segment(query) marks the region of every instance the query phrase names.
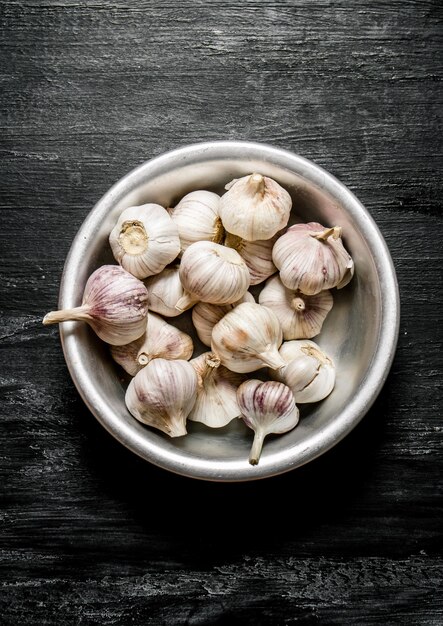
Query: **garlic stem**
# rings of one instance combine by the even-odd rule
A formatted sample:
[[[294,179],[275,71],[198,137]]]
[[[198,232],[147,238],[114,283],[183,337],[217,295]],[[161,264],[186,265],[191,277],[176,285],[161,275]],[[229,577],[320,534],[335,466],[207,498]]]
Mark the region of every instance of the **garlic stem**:
[[[304,301],[302,297],[298,296],[297,296],[295,297],[294,297],[291,303],[292,308],[298,311],[304,311],[306,307],[305,301]]]
[[[258,354],[258,358],[261,360],[272,369],[278,369],[285,366],[287,364],[284,360],[280,355],[276,347],[273,347],[263,352]]]
[[[56,311],[52,311],[45,315],[43,319],[43,324],[48,325],[58,323],[65,321],[87,321],[93,319],[84,309],[83,307],[78,307],[71,309],[67,309]]]
[[[334,240],[341,238],[342,228],[338,226],[334,226],[336,227],[327,228],[323,231],[319,233],[311,233],[311,236],[316,238],[317,240],[322,241],[326,241],[331,234]]]
[[[144,366],[148,364],[151,359],[150,355],[144,352],[141,353],[137,355],[137,361],[140,365]]]
[[[248,186],[253,195],[258,194],[264,195],[265,189],[265,182],[264,178],[261,174],[255,173],[249,177]]]
[[[190,308],[199,302],[199,298],[190,293],[185,290],[183,295],[178,301],[175,306],[176,309],[180,311],[184,311]]]
[[[249,459],[249,463],[254,466],[258,464],[261,454],[263,446],[266,433],[261,430],[256,430],[254,436],[253,443],[250,452]]]
[[[170,437],[178,437],[183,436],[187,434],[186,421],[183,416],[183,411],[179,411],[174,415],[170,415],[168,423],[166,427],[168,433]]]

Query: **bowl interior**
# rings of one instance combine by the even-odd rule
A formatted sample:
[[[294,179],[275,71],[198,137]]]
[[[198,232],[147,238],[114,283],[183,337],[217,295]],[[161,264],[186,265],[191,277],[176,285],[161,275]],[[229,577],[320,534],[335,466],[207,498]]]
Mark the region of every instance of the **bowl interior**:
[[[114,262],[108,243],[109,233],[121,211],[128,206],[151,202],[171,207],[185,194],[196,189],[207,189],[221,194],[225,184],[231,180],[256,171],[273,178],[289,191],[293,200],[291,221],[318,221],[326,226],[339,225],[343,227],[343,241],[355,261],[355,277],[344,290],[333,290],[334,305],[319,336],[313,339],[335,360],[337,374],[336,387],[326,400],[312,405],[300,405],[302,419],[294,430],[284,435],[268,437],[258,466],[252,467],[247,462],[253,433],[238,419],[222,429],[209,429],[202,425],[188,422],[188,436],[172,439],[139,423],[129,413],[124,404],[125,382],[123,372],[110,358],[107,346],[98,340],[90,328],[80,323],[63,323],[61,330],[66,359],[75,383],[93,413],[109,431],[132,450],[152,462],[185,475],[216,480],[247,480],[280,473],[318,456],[346,434],[359,420],[375,398],[384,374],[371,381],[369,375],[379,348],[383,311],[383,279],[376,248],[387,254],[382,239],[371,219],[347,189],[312,163],[286,152],[247,143],[248,151],[239,144],[223,143],[215,150],[189,149],[175,152],[146,163],[123,179],[100,200],[79,231],[66,262],[59,303],[62,308],[79,305],[87,277],[101,264]],[[189,333],[195,340],[195,356],[209,349],[199,343],[188,312],[168,321]],[[389,357],[385,357],[385,370],[390,367]],[[357,401],[363,389],[364,403]],[[254,289],[255,295],[262,286]]]

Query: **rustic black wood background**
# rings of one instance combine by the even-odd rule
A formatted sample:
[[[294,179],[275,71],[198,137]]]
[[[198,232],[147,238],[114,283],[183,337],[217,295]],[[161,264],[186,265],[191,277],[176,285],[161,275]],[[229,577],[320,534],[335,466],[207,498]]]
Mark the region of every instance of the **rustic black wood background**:
[[[441,1],[271,1],[250,1],[2,0],[1,9],[0,109],[1,113],[1,357],[1,623],[6,624],[422,624],[442,624],[441,495],[442,231],[441,207],[442,7]],[[92,206],[117,179],[145,160],[186,143],[215,139],[247,139],[268,142],[308,157],[332,172],[353,190],[373,215],[388,243],[398,274],[403,308],[399,344],[392,371],[376,405],[348,438],[318,461],[279,478],[252,484],[211,484],[178,477],[143,462],[114,441],[85,408],[67,373],[56,329],[41,326],[42,314],[55,307],[62,266],[74,235]]]

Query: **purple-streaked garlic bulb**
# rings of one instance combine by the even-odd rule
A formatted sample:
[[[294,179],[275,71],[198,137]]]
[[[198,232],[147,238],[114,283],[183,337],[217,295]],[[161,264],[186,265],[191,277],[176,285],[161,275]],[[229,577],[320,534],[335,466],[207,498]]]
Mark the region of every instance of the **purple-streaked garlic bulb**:
[[[168,360],[159,358],[151,361],[144,368],[139,371],[129,384],[125,397],[125,402],[129,411],[136,419],[165,433],[171,437],[179,437],[187,434],[186,425],[187,418],[196,400],[198,379],[196,371],[188,361],[182,360]]]
[[[148,307],[147,306],[147,291],[143,283],[121,267],[113,265],[104,265],[96,270],[89,278],[86,284],[83,296],[82,305],[76,308],[50,312],[43,318],[43,324],[47,325],[71,320],[84,321],[89,324],[100,338],[107,343],[116,346],[127,344],[137,339],[143,335],[146,329]]]
[[[290,290],[298,290],[307,295],[314,295],[323,290],[343,287],[351,280],[354,270],[354,264],[351,257],[344,247],[341,239],[342,231],[341,227],[326,228],[320,224],[315,222],[304,224],[297,224],[290,227],[276,242],[273,249],[273,262],[279,270],[282,283]]]
[[[292,391],[284,384],[273,381],[263,381],[252,379],[243,383],[237,390],[237,399],[242,413],[241,417],[249,428],[254,431],[254,438],[248,462],[252,465],[257,465],[260,458],[264,440],[267,435],[272,433],[277,434],[285,433],[293,429],[299,421],[299,412]]]
[[[225,186],[226,192],[220,199],[220,216],[225,230],[230,233],[248,241],[265,240],[272,238],[276,233],[287,225],[289,219],[292,201],[288,192],[272,179],[258,173],[254,173],[239,179],[235,179]]]
[[[312,296],[308,296],[298,291],[290,290],[283,285],[278,275],[270,278],[259,295],[259,303],[269,308],[275,313],[281,324],[284,339],[288,340],[314,337],[320,333],[324,321],[333,304],[333,298],[330,291],[326,290]]]

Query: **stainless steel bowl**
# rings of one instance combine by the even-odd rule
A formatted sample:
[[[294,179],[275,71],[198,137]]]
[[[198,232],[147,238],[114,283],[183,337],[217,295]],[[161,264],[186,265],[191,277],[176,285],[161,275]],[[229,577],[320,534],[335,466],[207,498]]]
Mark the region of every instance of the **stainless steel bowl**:
[[[268,437],[258,466],[249,466],[248,455],[253,433],[238,420],[219,430],[210,430],[199,424],[189,423],[189,436],[172,439],[137,422],[128,412],[124,403],[125,388],[118,368],[111,360],[107,349],[85,324],[70,322],[59,325],[67,364],[76,387],[91,411],[103,426],[120,442],[145,459],[168,470],[191,477],[217,481],[243,481],[267,477],[291,470],[316,458],[338,442],[355,427],[372,405],[386,378],[393,359],[398,335],[399,315],[398,287],[390,254],[375,223],[359,201],[343,184],[317,165],[295,154],[263,144],[225,141],[191,145],[165,154],[145,163],[125,176],[107,192],[90,213],[77,234],[65,264],[60,293],[59,308],[70,308],[80,304],[87,277],[102,263],[113,262],[108,244],[108,235],[119,213],[128,206],[151,202],[170,207],[187,192],[202,188],[222,193],[225,182],[255,171],[274,178],[292,194],[294,212],[305,221],[317,221],[326,225],[339,225],[343,227],[345,245],[354,258],[356,270],[353,280],[344,290],[334,292],[334,306],[325,323],[321,335],[315,339],[334,359],[337,367],[337,386],[327,399],[315,405],[301,405],[301,421],[293,431],[281,436]],[[189,314],[173,320],[190,331]]]

